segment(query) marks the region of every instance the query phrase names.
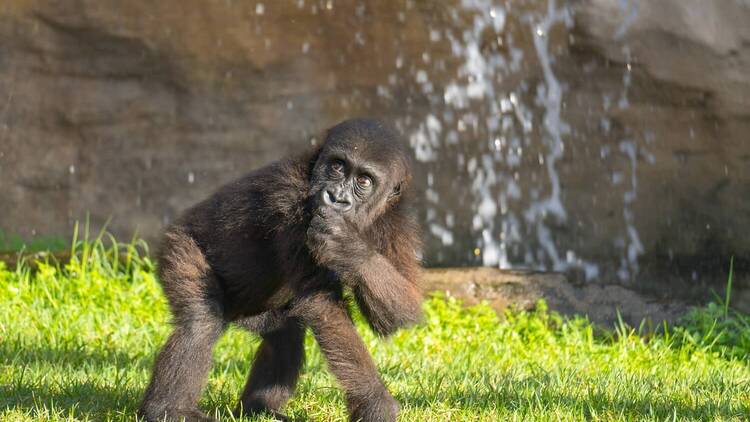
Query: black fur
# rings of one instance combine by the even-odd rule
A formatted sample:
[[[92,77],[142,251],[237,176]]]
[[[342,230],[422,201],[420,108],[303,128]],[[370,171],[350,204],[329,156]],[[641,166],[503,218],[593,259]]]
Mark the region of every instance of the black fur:
[[[160,280],[174,317],[174,330],[155,362],[153,375],[138,413],[147,420],[211,421],[196,408],[210,365],[212,348],[228,323],[234,322],[263,337],[237,411],[243,414],[267,412],[277,415],[292,394],[304,359],[303,342],[305,327],[310,327],[332,371],[345,391],[351,421],[395,421],[399,406],[383,384],[370,357],[349,316],[343,293],[345,288],[350,289],[372,328],[383,336],[420,318],[421,293],[417,281],[418,233],[408,205],[408,187],[411,177],[408,157],[395,133],[378,121],[354,118],[329,129],[323,146],[298,157],[279,161],[249,174],[223,188],[189,210],[166,231],[158,256]]]

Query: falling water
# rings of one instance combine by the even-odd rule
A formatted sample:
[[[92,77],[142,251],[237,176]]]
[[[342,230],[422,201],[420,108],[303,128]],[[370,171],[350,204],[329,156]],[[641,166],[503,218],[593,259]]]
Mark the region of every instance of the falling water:
[[[429,79],[424,69],[415,72],[415,78],[426,93],[436,92],[441,97],[435,110],[427,114],[409,137],[416,157],[427,168],[426,215],[429,232],[447,247],[455,242],[455,216],[447,211],[435,183],[435,174],[456,152],[456,164],[468,174],[470,190],[469,206],[474,211],[470,227],[475,236],[473,252],[483,265],[504,268],[526,267],[559,271],[578,270],[589,280],[600,276],[600,267],[567,245],[561,247],[555,236],[555,229],[570,224],[575,218],[566,211],[558,164],[566,152],[566,143],[572,142],[570,125],[562,117],[566,89],[554,72],[555,54],[551,51],[549,35],[556,25],[572,26],[572,12],[567,6],[558,6],[555,0],[549,0],[543,13],[524,12],[519,20],[525,24],[533,40],[533,57],[524,57],[524,51],[516,46],[510,37],[497,41],[506,43],[504,52],[485,52],[481,43],[488,31],[502,35],[510,11],[506,6],[491,0],[461,0],[462,12],[472,16],[467,26],[464,15],[454,12],[452,16],[460,31],[433,29],[430,36],[433,41],[448,40],[452,53],[460,62],[455,75],[441,91]],[[632,140],[623,139],[618,150],[630,160],[631,189],[624,194],[623,203],[624,234],[613,241],[624,250],[617,275],[624,280],[629,279],[637,269],[637,259],[643,250],[629,206],[637,197],[636,178],[638,147]],[[535,87],[525,80],[511,89],[503,88],[504,79],[519,71],[522,60],[538,60],[542,74]],[[543,177],[524,180],[520,164],[535,154]],[[628,69],[623,78],[623,91],[617,104],[621,108],[628,107],[627,96],[630,74]],[[473,148],[460,148],[461,143],[475,144]],[[619,6],[628,8],[627,0],[623,0]]]

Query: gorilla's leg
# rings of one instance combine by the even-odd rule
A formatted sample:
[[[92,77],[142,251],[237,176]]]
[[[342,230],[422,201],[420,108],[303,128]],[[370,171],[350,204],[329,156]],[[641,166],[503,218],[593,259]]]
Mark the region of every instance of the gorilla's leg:
[[[281,418],[280,410],[293,394],[304,359],[304,340],[305,328],[298,320],[290,318],[279,328],[263,335],[263,340],[255,356],[254,362],[237,410],[238,414],[250,415],[266,411]]]
[[[334,297],[323,293],[314,295],[301,300],[296,311],[306,324],[310,326],[319,345],[326,358],[329,368],[345,391],[351,421],[372,422],[392,422],[396,420],[399,410],[399,404],[390,394],[383,383],[369,354],[346,310],[345,305]]]
[[[139,412],[148,421],[167,420],[204,421],[212,420],[197,410],[197,403],[211,364],[213,346],[223,331],[224,322],[216,318],[202,318],[201,320],[185,322],[176,326],[156,360],[151,381],[147,389]]]
[[[213,347],[223,332],[226,325],[222,314],[220,285],[210,270],[202,253],[193,240],[182,232],[174,231],[166,234],[159,265],[161,284],[172,309],[174,329],[155,361],[152,377],[138,413],[148,421],[179,421],[183,419],[187,422],[212,420],[201,413],[196,407],[211,365]]]

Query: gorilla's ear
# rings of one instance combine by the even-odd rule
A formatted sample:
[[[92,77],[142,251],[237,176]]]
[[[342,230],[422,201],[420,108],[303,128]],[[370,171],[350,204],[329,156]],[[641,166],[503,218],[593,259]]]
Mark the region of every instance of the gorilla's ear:
[[[393,189],[388,196],[387,202],[395,202],[400,199],[400,198],[407,190],[412,180],[412,176],[410,171],[407,171],[406,175]]]
[[[388,196],[388,200],[396,199],[401,196],[402,192],[402,188],[403,182],[395,186]]]

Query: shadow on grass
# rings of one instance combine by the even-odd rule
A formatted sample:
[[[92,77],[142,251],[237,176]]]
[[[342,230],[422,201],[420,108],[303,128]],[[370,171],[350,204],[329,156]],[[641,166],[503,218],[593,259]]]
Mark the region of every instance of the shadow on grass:
[[[131,368],[139,369],[150,368],[153,358],[149,356],[141,356],[135,357],[117,348],[98,348],[94,350],[72,347],[63,347],[27,345],[19,345],[12,342],[0,343],[0,360],[16,365],[23,365],[33,363],[38,363],[52,365],[62,365],[79,366],[83,365],[116,366],[126,365]]]
[[[464,394],[460,392],[442,389],[436,393],[412,393],[397,394],[396,398],[404,405],[428,410],[437,403],[463,409],[489,410],[496,409],[503,409],[520,414],[536,413],[537,409],[552,408],[566,409],[574,413],[578,413],[585,419],[607,415],[620,415],[626,419],[640,420],[646,418],[653,418],[659,420],[671,420],[676,414],[678,418],[688,418],[700,420],[710,420],[740,418],[744,420],[750,413],[750,403],[740,403],[739,397],[733,406],[724,401],[717,403],[710,400],[693,405],[670,402],[662,398],[636,398],[620,397],[616,398],[600,393],[589,393],[583,398],[557,392],[547,387],[550,383],[534,378],[519,380],[513,380],[509,385],[494,391],[480,391]]]
[[[93,351],[75,347],[21,346],[12,342],[0,343],[0,361],[5,362],[10,369],[10,382],[0,385],[0,411],[16,410],[33,415],[46,411],[59,413],[66,416],[99,420],[103,414],[114,416],[124,411],[132,413],[140,392],[131,386],[126,374],[132,374],[131,370],[139,371],[150,366],[150,360],[146,357],[135,358],[118,349],[99,348]],[[103,372],[113,370],[112,380],[86,376],[90,373]],[[65,381],[61,382],[52,375],[55,370],[65,374]]]
[[[97,384],[91,381],[71,382],[59,391],[45,386],[23,385],[0,385],[0,415],[7,411],[18,411],[31,417],[41,417],[45,419],[51,415],[74,418],[75,420],[86,419],[94,421],[109,420],[136,420],[136,412],[145,386],[137,386],[117,387]],[[220,420],[230,420],[240,422],[256,422],[272,420],[266,415],[249,418],[235,418],[230,415],[225,405],[220,406],[203,405],[199,407],[209,415],[218,416]],[[310,420],[303,415],[290,416],[291,422],[304,422]]]
[[[50,416],[67,417],[97,421],[102,420],[135,420],[135,414],[145,388],[145,378],[139,378],[139,373],[150,373],[154,355],[134,357],[124,351],[113,348],[100,348],[93,351],[73,347],[23,346],[0,342],[0,362],[9,369],[10,382],[0,384],[0,414],[11,411],[20,412],[33,418],[38,417],[45,419]],[[215,403],[213,399],[201,404],[203,410],[212,415],[218,411],[224,419],[250,422],[270,419],[261,417],[246,419],[232,419],[227,412],[227,406],[234,407],[235,403]],[[55,371],[66,372],[65,381],[60,381],[49,374],[40,372],[40,368],[50,373]],[[293,421],[307,421],[304,417],[294,416]],[[113,375],[90,376],[107,372]]]
[[[122,415],[134,415],[140,391],[131,387],[118,387],[105,385],[89,380],[72,381],[63,386],[52,386],[41,383],[15,383],[0,386],[0,412],[11,410],[20,411],[33,417],[47,412],[51,413],[58,412],[62,415],[85,419],[98,420],[106,419],[105,415],[111,417]]]
[[[139,377],[138,373],[149,373],[152,356],[134,356],[117,349],[98,349],[94,351],[72,348],[36,347],[16,347],[12,344],[0,344],[0,360],[11,374],[9,382],[0,385],[0,412],[15,410],[34,416],[53,409],[61,415],[95,420],[114,419],[132,420],[145,385],[145,380]],[[620,415],[627,419],[655,418],[663,420],[672,418],[675,413],[678,417],[705,420],[744,418],[750,415],[750,403],[737,400],[730,403],[727,396],[714,403],[709,399],[695,403],[671,402],[663,397],[627,397],[588,391],[578,397],[555,391],[555,381],[540,377],[516,378],[506,374],[495,387],[480,383],[474,392],[463,392],[452,389],[449,382],[445,389],[440,385],[422,389],[415,389],[395,395],[404,406],[428,410],[437,403],[469,410],[486,411],[496,409],[525,414],[549,407],[566,409],[586,419],[603,415]],[[66,370],[70,373],[63,382],[39,372],[39,366],[48,371]],[[235,403],[219,403],[209,400],[209,405],[202,407],[213,414],[220,407],[222,412]],[[692,387],[716,393],[716,386],[697,383]],[[112,371],[112,376],[90,376],[89,373]],[[421,378],[441,380],[442,375],[438,373]],[[295,414],[293,420],[305,421],[304,415]],[[82,370],[70,372],[70,368]]]
[[[726,405],[699,404],[694,406],[670,403],[661,400],[631,399],[624,398],[612,399],[603,395],[590,395],[585,399],[578,398],[552,392],[541,392],[539,397],[530,397],[522,392],[508,391],[486,392],[464,395],[453,392],[442,393],[434,396],[415,394],[401,394],[396,397],[403,405],[420,409],[428,409],[438,402],[464,409],[489,410],[506,408],[509,412],[516,412],[521,415],[535,412],[537,406],[542,407],[546,406],[567,409],[586,418],[605,415],[620,415],[627,419],[639,420],[649,417],[668,421],[675,413],[680,418],[689,418],[704,420],[743,418],[750,414],[750,406],[743,404],[731,408]],[[56,409],[60,414],[80,419],[102,420],[116,418],[133,419],[142,392],[140,386],[113,386],[85,380],[71,383],[58,389],[45,385],[24,384],[0,386],[0,412],[8,410],[18,410],[33,416],[41,409]],[[298,413],[293,416],[292,421],[307,421],[306,417]],[[208,406],[207,411],[212,414],[217,410],[214,406]],[[254,418],[247,421],[263,420]]]

